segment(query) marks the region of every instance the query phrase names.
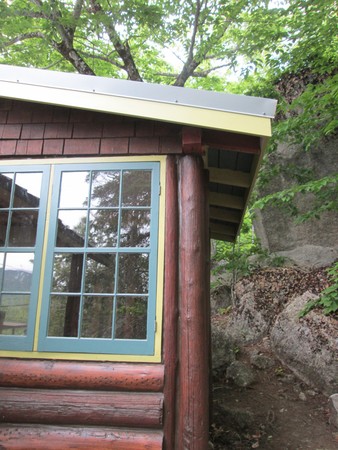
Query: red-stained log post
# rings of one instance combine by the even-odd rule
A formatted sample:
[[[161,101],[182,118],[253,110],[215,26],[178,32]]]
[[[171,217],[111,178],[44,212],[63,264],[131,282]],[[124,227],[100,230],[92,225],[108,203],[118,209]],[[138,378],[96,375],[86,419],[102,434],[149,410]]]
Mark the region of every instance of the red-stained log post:
[[[164,324],[163,349],[165,372],[165,377],[164,396],[165,400],[164,407],[164,441],[165,449],[170,450],[175,449],[175,410],[176,388],[176,371],[178,358],[177,351],[177,330],[178,308],[178,203],[177,168],[175,156],[168,156],[167,162],[166,185],[166,210],[165,233],[165,272],[164,295]]]
[[[208,299],[206,288],[206,252],[205,185],[202,159],[198,156],[192,155],[187,155],[180,158],[179,179],[179,203],[180,221],[179,228],[180,234],[179,247],[179,362],[177,404],[177,417],[176,450],[206,450],[208,446],[209,420],[209,348],[208,327],[206,313],[206,303]]]

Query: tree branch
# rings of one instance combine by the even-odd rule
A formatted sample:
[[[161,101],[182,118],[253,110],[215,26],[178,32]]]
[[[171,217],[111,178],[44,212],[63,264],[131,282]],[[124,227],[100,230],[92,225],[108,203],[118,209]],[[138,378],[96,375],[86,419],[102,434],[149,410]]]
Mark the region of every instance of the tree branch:
[[[127,73],[130,80],[139,81],[143,81],[141,76],[135,64],[134,60],[132,56],[128,42],[124,43],[123,44],[116,30],[112,20],[108,23],[104,23],[103,25],[111,41],[119,56],[122,60],[124,65],[123,68]],[[95,0],[90,0],[91,6],[91,10],[93,14],[104,13],[104,11],[99,1]]]
[[[102,55],[92,54],[82,51],[78,53],[83,56],[88,58],[97,59],[108,63],[115,66],[116,67],[121,70],[124,70],[124,66],[118,63],[112,59],[106,56]]]
[[[201,13],[201,4],[200,0],[197,0],[192,33],[187,59],[183,67],[181,72],[178,76],[173,84],[175,86],[183,86],[187,80],[194,72],[200,63],[194,59],[194,51],[198,29],[200,13]]]
[[[31,32],[29,33],[24,33],[19,35],[5,43],[1,44],[4,46],[2,47],[8,47],[11,45],[15,44],[24,40],[36,38],[43,39],[47,39],[45,35],[43,33],[39,32]]]
[[[230,63],[226,63],[218,66],[212,67],[212,68],[201,71],[194,71],[190,76],[197,78],[205,78],[212,72],[218,69],[219,69],[230,66],[231,65]],[[156,75],[161,76],[173,78],[178,78],[180,74],[179,73],[163,72],[156,72]]]

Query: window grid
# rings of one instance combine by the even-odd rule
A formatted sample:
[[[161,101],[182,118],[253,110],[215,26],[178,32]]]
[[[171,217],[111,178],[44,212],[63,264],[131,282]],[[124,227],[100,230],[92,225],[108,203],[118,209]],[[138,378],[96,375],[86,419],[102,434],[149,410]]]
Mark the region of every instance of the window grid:
[[[56,252],[61,254],[69,252],[83,255],[82,266],[82,273],[85,274],[89,253],[115,255],[115,279],[113,292],[106,293],[102,292],[97,293],[87,292],[85,287],[86,279],[85,275],[82,276],[80,292],[76,293],[80,296],[79,318],[76,338],[70,337],[54,337],[48,336],[48,314],[45,307],[42,317],[43,328],[40,328],[39,347],[45,351],[56,351],[56,344],[60,351],[65,351],[61,341],[64,341],[64,347],[67,347],[67,351],[92,352],[87,338],[81,337],[81,329],[84,318],[84,300],[89,296],[94,299],[113,297],[113,306],[111,328],[112,339],[96,339],[96,343],[100,340],[101,353],[111,353],[106,349],[115,347],[116,353],[133,354],[133,353],[146,354],[153,352],[155,324],[156,288],[156,275],[151,275],[157,265],[157,231],[159,184],[159,163],[136,163],[132,169],[129,164],[119,164],[120,168],[119,199],[117,206],[106,207],[96,206],[92,207],[92,201],[89,197],[86,213],[86,219],[84,241],[84,247],[54,247],[53,256]],[[129,298],[148,299],[147,305],[148,311],[146,327],[147,335],[145,339],[116,339],[116,323],[118,302],[123,298]],[[123,292],[119,287],[119,272],[121,263],[120,256],[125,254],[148,255],[148,292]],[[92,209],[105,211],[114,210],[119,211],[118,218],[116,247],[89,247],[89,236],[90,216]],[[125,247],[121,242],[122,218],[123,212],[128,210],[149,211],[151,219],[150,224],[150,237],[151,241],[147,247]],[[129,172],[134,169],[151,171],[151,196],[152,202],[149,206],[131,205],[123,205],[123,171]],[[66,298],[71,292],[62,292],[52,291],[50,295],[57,294]],[[88,190],[91,195],[92,189],[93,177],[91,175]],[[54,241],[56,244],[57,230],[54,230]],[[90,171],[90,175],[100,168],[96,167]],[[54,194],[53,200],[54,204],[59,201]],[[50,220],[55,223],[58,213]],[[84,170],[83,165],[75,170]],[[71,166],[69,170],[73,171],[75,167]],[[112,171],[118,168],[112,165]],[[57,211],[64,209],[58,207]],[[61,171],[66,171],[63,166]],[[108,170],[106,164],[104,170]],[[61,175],[57,173],[59,180]],[[50,248],[48,253],[52,254]]]

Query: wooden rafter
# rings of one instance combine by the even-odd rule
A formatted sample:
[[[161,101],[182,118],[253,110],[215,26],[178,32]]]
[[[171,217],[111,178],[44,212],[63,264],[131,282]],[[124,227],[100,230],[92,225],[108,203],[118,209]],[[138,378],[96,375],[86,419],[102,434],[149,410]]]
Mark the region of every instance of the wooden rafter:
[[[252,178],[250,174],[245,172],[227,169],[213,168],[215,167],[209,167],[209,181],[215,183],[234,186],[247,188],[250,187],[251,182],[251,178]]]
[[[210,219],[214,219],[222,221],[227,222],[238,224],[240,223],[241,219],[241,212],[239,211],[234,211],[221,208],[211,207],[209,209],[209,215]]]
[[[209,195],[209,205],[216,206],[218,206],[226,208],[230,208],[243,211],[244,207],[244,199],[241,197],[229,194],[223,194],[211,192]]]
[[[203,130],[202,140],[202,144],[210,147],[214,147],[218,149],[226,150],[230,150],[247,153],[256,154],[260,154],[260,138],[256,136],[246,135],[227,132],[215,130]]]
[[[210,222],[210,229],[211,233],[224,234],[226,235],[235,237],[236,236],[237,226],[219,223]]]

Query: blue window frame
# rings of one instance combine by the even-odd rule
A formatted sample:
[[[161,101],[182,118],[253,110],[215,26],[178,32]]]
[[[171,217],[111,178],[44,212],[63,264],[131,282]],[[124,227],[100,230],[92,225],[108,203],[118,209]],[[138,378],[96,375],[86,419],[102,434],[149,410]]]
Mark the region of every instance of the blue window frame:
[[[49,167],[40,165],[34,165],[27,167],[9,166],[3,167],[0,171],[0,344],[2,350],[31,350],[33,344],[40,272],[43,237],[48,187]]]
[[[0,349],[23,350],[32,350],[36,320],[40,272],[42,277],[41,301],[37,347],[38,352],[84,353],[136,355],[150,355],[154,354],[158,236],[159,192],[160,163],[156,162],[134,162],[130,163],[99,162],[90,164],[86,163],[58,164],[21,170],[25,173],[39,173],[41,178],[40,189],[40,201],[35,206],[23,207],[24,211],[34,212],[36,241],[26,243],[23,237],[19,237],[26,246],[11,246],[15,235],[21,236],[24,230],[13,225],[17,209],[13,192],[11,203],[1,206],[0,213],[8,216],[6,230],[1,224],[0,236],[4,238],[3,252],[1,297],[15,304],[16,296],[30,295],[29,313],[26,320],[4,320],[6,330],[0,336]],[[34,259],[34,266],[31,272],[31,291],[14,288],[8,292],[9,281],[8,254]],[[8,322],[22,324],[22,331],[13,334]],[[43,240],[45,235],[45,252],[42,256]],[[1,302],[0,312],[6,307]],[[50,183],[50,196],[47,188]],[[6,166],[6,173],[11,173]],[[7,297],[12,294],[12,300]]]

